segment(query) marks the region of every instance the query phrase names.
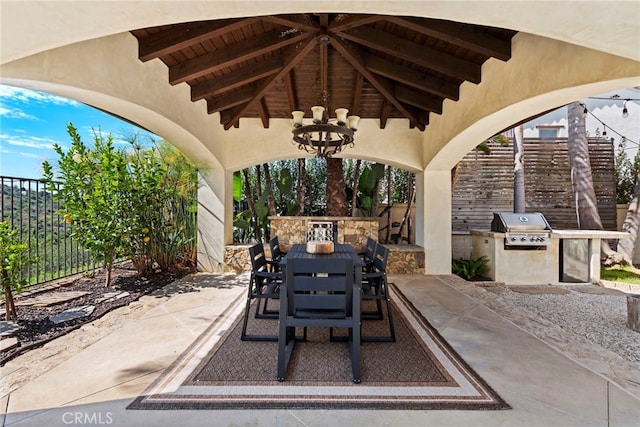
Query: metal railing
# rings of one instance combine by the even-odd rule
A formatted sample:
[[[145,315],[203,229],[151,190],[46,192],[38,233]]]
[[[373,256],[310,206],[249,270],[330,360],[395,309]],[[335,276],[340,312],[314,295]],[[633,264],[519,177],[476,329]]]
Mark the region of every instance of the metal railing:
[[[46,190],[44,182],[34,179],[0,176],[0,185],[2,189],[1,214],[0,221],[8,221],[17,232],[21,242],[28,246],[30,258],[37,260],[25,269],[22,274],[27,283],[27,289],[52,280],[61,278],[89,270],[95,268],[95,264],[91,259],[87,250],[82,247],[71,236],[72,226],[66,222],[57,212],[59,207],[58,202],[54,200],[52,193]]]

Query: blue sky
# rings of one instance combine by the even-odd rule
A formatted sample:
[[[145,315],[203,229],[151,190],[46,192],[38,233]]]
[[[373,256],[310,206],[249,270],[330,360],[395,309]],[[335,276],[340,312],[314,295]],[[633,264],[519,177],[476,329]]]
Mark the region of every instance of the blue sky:
[[[143,143],[160,138],[126,122],[76,101],[40,92],[0,84],[0,175],[13,177],[38,179],[42,177],[42,164],[45,159],[55,166],[57,157],[52,145],[57,144],[66,149],[70,146],[70,139],[66,131],[68,122],[72,122],[79,132],[82,139],[89,148],[93,146],[93,129],[100,129],[104,135],[111,134],[117,143],[125,145],[128,137],[135,134],[141,135],[138,140]],[[589,99],[585,101],[594,115],[607,124],[610,129],[626,136],[630,142],[627,147],[632,157],[636,152],[640,138],[640,89],[625,89],[614,93],[619,97],[616,102]],[[565,108],[528,123],[533,127],[538,122],[550,123],[557,119],[554,115],[566,116]],[[629,117],[623,119],[621,113],[622,101],[627,98],[635,99],[627,105],[629,109]],[[602,124],[594,121],[593,126],[598,127]],[[607,109],[605,104],[612,104],[612,108]],[[610,97],[613,93],[602,96]],[[590,116],[587,120],[589,126]]]
[[[72,122],[77,129],[84,143],[90,147],[94,146],[92,129],[100,129],[104,135],[111,134],[117,143],[124,144],[128,136],[140,133],[143,141],[148,138],[159,139],[158,137],[130,124],[79,102],[45,93],[0,84],[0,175],[24,178],[42,178],[42,161],[47,160],[55,166],[57,157],[52,145],[57,144],[66,149],[70,146],[70,139],[66,131],[68,122]]]

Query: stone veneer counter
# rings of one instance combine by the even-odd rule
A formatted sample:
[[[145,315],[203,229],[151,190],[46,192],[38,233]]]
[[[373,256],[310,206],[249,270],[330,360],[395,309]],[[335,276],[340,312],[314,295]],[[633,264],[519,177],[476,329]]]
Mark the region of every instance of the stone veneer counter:
[[[271,236],[278,236],[279,242],[282,250],[286,252],[294,244],[299,243],[303,243],[307,241],[306,235],[309,222],[333,222],[337,227],[337,239],[335,243],[342,243],[349,244],[358,252],[363,252],[368,237],[378,240],[378,231],[379,225],[378,218],[372,217],[337,217],[325,216],[321,217],[317,216],[312,217],[298,216],[269,216],[271,227]]]

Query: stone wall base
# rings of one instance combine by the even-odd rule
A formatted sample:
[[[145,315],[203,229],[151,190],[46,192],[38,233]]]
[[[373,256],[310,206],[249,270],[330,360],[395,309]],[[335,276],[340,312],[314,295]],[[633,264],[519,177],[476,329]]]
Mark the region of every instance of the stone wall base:
[[[425,266],[424,251],[422,247],[415,245],[386,245],[390,250],[387,266],[387,274],[425,274]],[[224,261],[227,270],[239,272],[247,272],[251,270],[251,265],[249,257],[249,250],[250,244],[243,245],[242,244],[225,246]],[[268,245],[265,245],[265,250],[267,257],[270,257]]]

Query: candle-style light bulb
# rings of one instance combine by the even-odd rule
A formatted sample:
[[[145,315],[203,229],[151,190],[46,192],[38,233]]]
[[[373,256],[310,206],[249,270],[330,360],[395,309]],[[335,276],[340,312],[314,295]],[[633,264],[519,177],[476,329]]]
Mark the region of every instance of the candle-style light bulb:
[[[335,111],[337,119],[337,123],[342,126],[344,126],[347,122],[347,115],[349,110],[345,108],[339,108],[335,110]]]
[[[360,117],[355,115],[354,115],[347,117],[348,123],[348,127],[354,131],[358,129],[358,128]]]
[[[316,122],[322,122],[324,110],[325,110],[324,107],[320,106],[312,106],[311,109],[313,113],[313,121]]]
[[[302,126],[304,116],[304,112],[302,111],[294,111],[292,112],[293,120],[293,125],[294,127],[298,127]]]

